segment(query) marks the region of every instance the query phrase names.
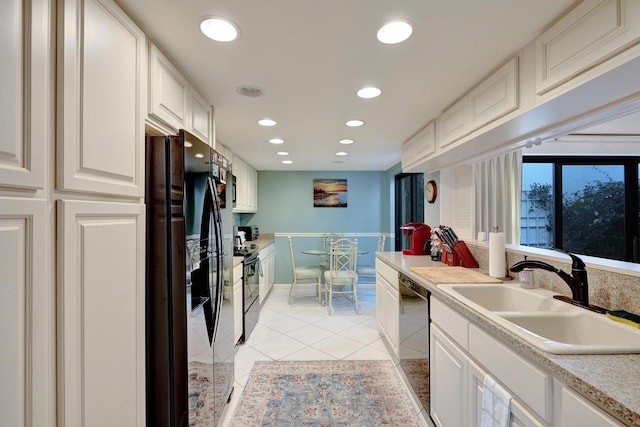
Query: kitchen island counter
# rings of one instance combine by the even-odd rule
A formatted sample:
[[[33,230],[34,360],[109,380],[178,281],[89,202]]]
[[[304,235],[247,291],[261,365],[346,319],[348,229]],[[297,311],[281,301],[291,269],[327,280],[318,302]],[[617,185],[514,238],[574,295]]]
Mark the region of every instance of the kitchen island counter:
[[[640,354],[613,354],[565,355],[546,353],[526,342],[495,322],[441,290],[437,286],[411,270],[412,267],[432,267],[445,266],[441,263],[433,261],[427,256],[408,256],[398,252],[377,252],[376,257],[398,271],[409,277],[428,290],[441,301],[502,342],[524,358],[536,364],[549,372],[556,378],[573,389],[589,401],[625,425],[640,426],[640,368]]]

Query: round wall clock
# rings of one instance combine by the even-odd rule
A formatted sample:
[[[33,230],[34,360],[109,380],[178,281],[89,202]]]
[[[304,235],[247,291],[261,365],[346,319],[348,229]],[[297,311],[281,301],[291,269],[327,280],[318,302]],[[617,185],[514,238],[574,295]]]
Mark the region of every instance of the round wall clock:
[[[435,180],[431,180],[426,183],[425,189],[426,199],[428,203],[434,203],[436,199],[437,195],[437,186]]]

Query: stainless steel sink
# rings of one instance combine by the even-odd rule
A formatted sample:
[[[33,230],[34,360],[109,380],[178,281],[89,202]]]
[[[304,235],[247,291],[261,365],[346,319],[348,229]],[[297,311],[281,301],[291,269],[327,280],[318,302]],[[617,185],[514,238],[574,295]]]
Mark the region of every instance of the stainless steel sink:
[[[553,299],[554,292],[543,289],[523,289],[517,284],[459,284],[457,285],[439,285],[440,289],[466,305],[496,322],[524,340],[546,352],[558,354],[640,353],[640,330],[612,320],[603,315]]]

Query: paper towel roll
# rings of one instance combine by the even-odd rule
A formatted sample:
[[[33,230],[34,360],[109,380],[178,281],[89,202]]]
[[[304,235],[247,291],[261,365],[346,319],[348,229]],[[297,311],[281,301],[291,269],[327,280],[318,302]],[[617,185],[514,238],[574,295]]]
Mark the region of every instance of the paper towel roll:
[[[505,277],[506,271],[505,241],[505,236],[503,232],[491,232],[489,235],[489,276],[498,278]]]

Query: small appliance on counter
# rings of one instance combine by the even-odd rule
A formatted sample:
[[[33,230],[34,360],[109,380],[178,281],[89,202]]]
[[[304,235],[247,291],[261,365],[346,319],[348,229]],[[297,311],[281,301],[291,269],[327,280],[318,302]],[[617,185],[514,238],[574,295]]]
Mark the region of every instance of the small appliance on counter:
[[[399,228],[403,231],[404,235],[410,236],[410,248],[402,250],[404,255],[426,255],[429,249],[426,247],[429,245],[431,233],[431,229],[427,224],[419,223],[408,223]]]
[[[238,226],[238,232],[244,232],[245,238],[248,241],[253,241],[258,239],[259,237],[259,230],[258,226],[252,225],[254,226]]]

